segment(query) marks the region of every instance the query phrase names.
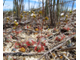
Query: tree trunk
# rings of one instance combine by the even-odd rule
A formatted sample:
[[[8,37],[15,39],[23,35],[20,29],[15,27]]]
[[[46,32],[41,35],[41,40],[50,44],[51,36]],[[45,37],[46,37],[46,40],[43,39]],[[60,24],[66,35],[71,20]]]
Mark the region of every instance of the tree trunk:
[[[4,4],[6,0],[4,0],[3,5],[4,7]]]
[[[56,27],[55,20],[55,12],[54,14],[55,10],[54,11],[55,7],[55,0],[53,2],[53,20],[54,22],[53,23]]]
[[[49,7],[50,5],[50,17],[51,23],[50,25],[52,28],[53,24],[52,13],[52,0],[49,0],[49,5],[50,3]]]
[[[73,0],[72,9],[73,10],[74,5],[74,1]]]
[[[57,25],[60,25],[58,24],[59,22],[59,0],[57,0]]]
[[[30,11],[30,0],[28,0],[28,5]]]
[[[48,4],[47,0],[46,0],[45,7],[45,16],[47,16],[48,12]]]
[[[44,0],[42,0],[42,14],[44,17]]]

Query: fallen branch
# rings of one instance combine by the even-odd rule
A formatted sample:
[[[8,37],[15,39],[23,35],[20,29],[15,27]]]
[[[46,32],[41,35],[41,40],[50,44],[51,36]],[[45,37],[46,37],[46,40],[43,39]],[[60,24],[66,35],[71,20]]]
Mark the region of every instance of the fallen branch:
[[[56,52],[63,51],[64,51],[76,49],[76,47],[69,47],[71,48],[67,48],[59,50]]]
[[[30,56],[39,55],[43,55],[44,53],[45,52],[37,53],[26,53],[17,52],[13,53],[3,53],[4,56],[9,55],[15,56],[13,55],[18,56]]]

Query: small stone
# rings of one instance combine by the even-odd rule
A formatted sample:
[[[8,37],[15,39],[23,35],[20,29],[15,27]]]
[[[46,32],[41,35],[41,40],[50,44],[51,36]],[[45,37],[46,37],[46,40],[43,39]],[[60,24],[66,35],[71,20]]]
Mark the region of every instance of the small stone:
[[[71,43],[67,45],[67,47],[71,47],[73,45]]]
[[[12,51],[16,51],[15,47],[14,49],[13,47]]]

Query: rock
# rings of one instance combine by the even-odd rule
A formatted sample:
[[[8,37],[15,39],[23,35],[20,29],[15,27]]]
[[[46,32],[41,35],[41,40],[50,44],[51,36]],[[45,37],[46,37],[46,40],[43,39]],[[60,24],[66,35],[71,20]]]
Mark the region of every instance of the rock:
[[[15,47],[14,49],[13,47],[12,51],[16,51]]]

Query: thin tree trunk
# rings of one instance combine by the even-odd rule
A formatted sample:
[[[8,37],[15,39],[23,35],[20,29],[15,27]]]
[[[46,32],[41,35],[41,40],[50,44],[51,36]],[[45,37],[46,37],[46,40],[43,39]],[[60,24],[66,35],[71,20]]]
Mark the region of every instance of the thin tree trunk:
[[[58,24],[59,22],[59,0],[57,0],[57,25],[60,25]]]
[[[6,0],[4,0],[3,7],[4,5],[4,4]]]
[[[45,16],[47,16],[48,12],[48,4],[47,0],[46,1],[45,5],[46,3],[45,8]]]
[[[30,11],[30,0],[28,0],[28,5]]]
[[[45,17],[46,15],[46,5],[47,5],[45,1]],[[46,0],[46,1],[47,1],[48,0]]]
[[[53,2],[53,19],[54,23],[53,23],[55,26],[55,12],[54,14],[55,10],[54,11],[55,7],[55,0]]]
[[[44,0],[42,0],[42,14],[44,17]]]
[[[18,0],[17,1],[17,21],[18,19]]]
[[[73,10],[74,5],[74,1],[73,0],[72,9]]]
[[[52,0],[49,0],[50,8],[50,16],[51,24],[49,25],[53,26],[53,22],[52,15]]]

